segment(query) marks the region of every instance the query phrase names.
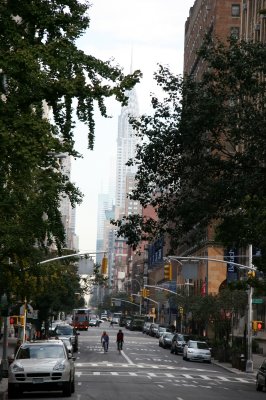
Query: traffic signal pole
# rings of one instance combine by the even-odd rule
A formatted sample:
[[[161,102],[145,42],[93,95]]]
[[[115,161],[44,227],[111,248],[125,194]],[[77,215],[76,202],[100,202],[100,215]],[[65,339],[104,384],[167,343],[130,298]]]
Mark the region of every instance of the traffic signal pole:
[[[253,365],[252,344],[252,322],[253,316],[252,301],[254,288],[250,285],[249,284],[248,295],[248,308],[247,329],[247,352],[248,358],[246,364],[246,372],[253,372]],[[249,245],[249,268],[253,269],[252,268],[252,245]]]

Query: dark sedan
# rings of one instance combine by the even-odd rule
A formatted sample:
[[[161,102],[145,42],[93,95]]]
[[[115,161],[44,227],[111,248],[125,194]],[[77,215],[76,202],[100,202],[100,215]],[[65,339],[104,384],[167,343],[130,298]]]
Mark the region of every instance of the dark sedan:
[[[261,392],[266,385],[266,358],[261,365],[257,373],[256,378],[256,390]]]
[[[159,341],[159,346],[165,348],[169,348],[171,347],[172,339],[174,335],[174,334],[169,332],[165,332],[160,336]]]

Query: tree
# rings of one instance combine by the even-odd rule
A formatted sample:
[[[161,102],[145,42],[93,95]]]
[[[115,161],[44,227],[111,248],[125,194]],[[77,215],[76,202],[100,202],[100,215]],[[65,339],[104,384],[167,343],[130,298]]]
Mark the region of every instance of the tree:
[[[70,182],[68,177],[61,168],[59,155],[82,156],[75,151],[73,135],[76,118],[88,126],[88,147],[93,150],[94,136],[94,107],[98,106],[102,115],[108,117],[104,99],[113,96],[124,105],[127,100],[127,92],[139,81],[140,71],[125,76],[120,67],[112,65],[110,61],[105,62],[85,53],[77,48],[75,42],[89,26],[89,5],[86,1],[68,0],[23,0],[17,1],[5,0],[0,3],[0,153],[0,211],[1,215],[0,228],[0,281],[6,281],[5,290],[14,290],[7,279],[10,265],[27,265],[30,269],[35,256],[35,245],[45,250],[54,243],[59,250],[63,247],[65,238],[59,207],[62,197],[69,197],[73,207],[83,199],[80,191]]]
[[[209,223],[216,226],[216,239],[227,245],[244,246],[250,243],[259,248],[265,255],[266,245],[265,207],[266,203],[265,180],[266,143],[265,130],[266,115],[265,110],[265,96],[266,50],[264,44],[230,41],[226,44],[207,38],[198,55],[206,63],[206,71],[201,80],[197,81],[191,76],[175,76],[165,67],[160,66],[155,78],[159,86],[164,90],[165,98],[161,101],[153,96],[152,101],[154,114],[150,116],[145,115],[137,120],[132,120],[133,127],[138,130],[140,142],[135,159],[129,162],[139,167],[136,176],[137,186],[130,197],[140,202],[144,208],[150,204],[157,210],[158,221],[132,216],[114,222],[119,228],[118,234],[124,234],[128,239],[128,243],[136,247],[140,239],[150,239],[157,235],[170,234],[174,248],[190,235],[195,244],[201,237],[201,233]]]

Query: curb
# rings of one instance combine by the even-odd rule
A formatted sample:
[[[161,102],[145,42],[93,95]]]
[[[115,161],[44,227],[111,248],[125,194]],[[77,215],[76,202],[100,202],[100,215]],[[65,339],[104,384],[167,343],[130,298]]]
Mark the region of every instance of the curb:
[[[213,360],[212,359],[212,364],[220,367],[228,371],[229,372],[239,375],[245,375],[252,376],[256,377],[256,371],[251,372],[251,373],[243,371],[240,370],[235,368],[229,367],[225,365],[222,363],[217,362]]]

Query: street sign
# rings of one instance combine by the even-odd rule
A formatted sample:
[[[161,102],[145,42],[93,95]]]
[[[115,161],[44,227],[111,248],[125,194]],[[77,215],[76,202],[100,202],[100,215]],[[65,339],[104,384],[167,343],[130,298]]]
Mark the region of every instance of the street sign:
[[[253,298],[252,301],[253,304],[263,304],[264,303],[264,299],[257,298]]]

